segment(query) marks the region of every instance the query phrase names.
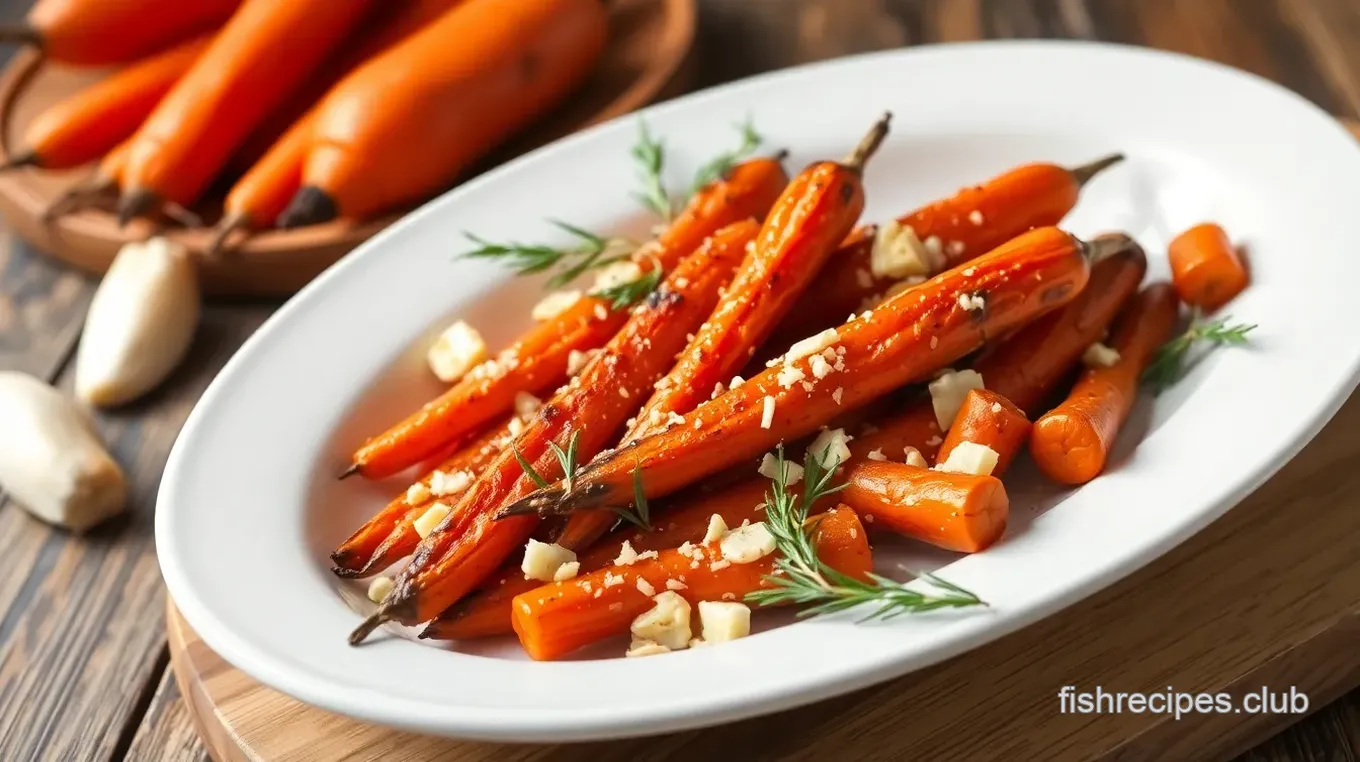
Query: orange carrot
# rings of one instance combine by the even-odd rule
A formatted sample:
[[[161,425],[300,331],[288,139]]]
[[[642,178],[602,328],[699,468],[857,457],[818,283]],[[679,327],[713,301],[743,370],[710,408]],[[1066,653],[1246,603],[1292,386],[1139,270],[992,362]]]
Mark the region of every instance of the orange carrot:
[[[1041,406],[1074,367],[1090,344],[1099,341],[1117,313],[1137,288],[1146,270],[1146,259],[1141,249],[1127,237],[1101,236],[1096,241],[1123,241],[1123,250],[1093,265],[1088,285],[1069,305],[1038,319],[987,351],[972,366],[982,377],[987,388],[1009,400],[1028,415],[1040,414]],[[905,447],[918,449],[926,460],[933,462],[944,439],[928,397],[900,414],[875,422],[875,429],[863,431],[849,445],[858,458],[876,448],[895,461],[901,458]]]
[[[527,461],[544,480],[561,478],[564,467],[548,445],[554,443],[582,462],[602,451],[686,343],[686,335],[699,327],[718,301],[718,292],[727,281],[760,227],[750,220],[724,227],[686,258],[630,318],[601,354],[590,360],[570,384],[545,403],[527,429],[517,437],[511,452],[501,454],[467,490],[456,507],[418,547],[413,558],[396,581],[396,588],[375,614],[354,632],[350,642],[358,643],[380,623],[394,619],[410,625],[432,619],[487,578],[531,534],[538,519],[525,515],[511,521],[492,521],[492,514],[501,504],[533,492],[536,480],[520,466]]]
[[[339,216],[361,218],[419,200],[447,186],[467,166],[567,96],[589,73],[606,45],[608,10],[600,0],[468,0],[418,33],[349,74],[320,104],[313,130],[314,141],[303,168],[303,187],[279,220],[283,228],[311,224]]]
[[[733,486],[683,498],[672,507],[659,505],[651,532],[627,525],[577,557],[581,572],[591,572],[612,565],[619,556],[625,542],[637,553],[674,548],[686,542],[698,543],[705,537],[712,515],[719,515],[729,527],[762,521],[764,500],[771,486],[768,478],[746,480]],[[541,586],[541,582],[526,579],[517,560],[484,584],[479,593],[462,599],[444,612],[421,632],[420,638],[459,640],[512,633],[510,602],[515,596]]]
[[[517,596],[512,603],[514,629],[527,653],[536,660],[558,659],[582,647],[628,633],[631,622],[654,605],[649,591],[658,592],[673,589],[694,607],[701,601],[742,600],[747,594],[772,587],[767,578],[773,571],[777,552],[746,564],[725,562],[716,542],[687,549],[662,550],[653,558],[639,560],[629,565],[609,567],[575,579],[552,583]],[[863,526],[853,511],[844,507],[829,512],[819,521],[816,542],[819,558],[833,569],[862,580],[872,568],[872,557]]]
[[[1035,227],[1054,226],[1075,207],[1081,189],[1095,175],[1123,159],[1123,155],[1115,154],[1072,169],[1044,162],[1024,165],[897,218],[898,225],[910,227],[930,251],[939,257],[940,270],[966,262]],[[875,275],[870,265],[875,231],[872,227],[856,230],[829,261],[818,279],[818,287],[804,295],[769,342],[772,353],[781,352],[795,341],[841,322],[847,314],[860,312],[883,298],[885,292],[899,278]]]
[[[1120,316],[1111,344],[1120,356],[1110,367],[1095,367],[1084,372],[1065,401],[1034,423],[1030,441],[1030,451],[1037,465],[1046,476],[1064,484],[1082,484],[1098,476],[1104,467],[1114,440],[1132,408],[1141,374],[1154,354],[1171,336],[1177,320],[1178,302],[1170,284],[1156,283],[1145,288]]]
[[[1167,249],[1173,276],[1172,282],[1182,302],[1202,308],[1206,312],[1213,312],[1230,301],[1248,285],[1249,278],[1244,263],[1222,227],[1216,224],[1204,223],[1191,228],[1172,240]]]
[[[1027,441],[1031,425],[1024,413],[1010,400],[994,391],[983,389],[969,391],[939,450],[938,460],[943,463],[961,442],[970,442],[988,447],[998,454],[998,461],[991,474],[1000,477]]]
[[[778,443],[806,435],[844,410],[850,410],[909,382],[919,380],[978,348],[991,336],[1007,332],[1071,300],[1086,285],[1089,258],[1101,258],[1121,243],[1087,244],[1056,228],[1041,228],[1015,239],[967,266],[943,273],[918,289],[897,295],[867,314],[839,328],[830,346],[814,356],[834,363],[833,372],[820,379],[806,356],[767,370],[693,411],[691,425],[669,429],[602,457],[577,474],[571,484],[541,491],[502,510],[503,516],[537,512],[548,514],[630,502],[636,479],[648,498],[665,495],[718,471],[735,460],[757,457]]]
[[[1009,505],[1008,497],[1002,482],[994,476],[941,472],[900,463],[870,461],[854,466],[847,475],[847,486],[840,494],[841,500],[864,517],[865,523],[875,529],[884,529],[949,550],[969,553],[983,550],[1000,538],[1006,527]]]
[[[66,169],[87,163],[105,155],[131,136],[175,83],[193,64],[209,43],[211,36],[205,35],[190,40],[127,67],[44,110],[25,129],[23,139],[24,147],[5,166],[32,165],[47,169]]]
[[[196,199],[253,128],[272,110],[295,91],[363,15],[374,0],[246,0],[198,60],[157,106],[133,139],[126,166],[119,215],[123,222],[149,209],[158,200],[187,206]]]
[[[486,424],[510,410],[517,392],[541,393],[557,387],[565,380],[570,352],[595,349],[604,345],[628,319],[628,311],[611,309],[607,300],[586,296],[562,314],[538,324],[498,356],[496,360],[471,373],[433,401],[368,442],[354,454],[351,470],[369,478],[383,478],[412,466],[451,441]],[[789,181],[777,159],[759,157],[739,164],[727,178],[714,182],[695,195],[661,235],[634,255],[633,260],[646,271],[657,264],[666,272],[703,243],[705,239],[724,226],[753,217],[761,220]]]
[[[39,0],[28,13],[24,25],[17,27],[0,28],[0,41],[36,44],[47,57],[61,63],[86,66],[106,66],[134,61],[218,26],[227,20],[240,4],[240,0]]]
[[[890,115],[879,120],[844,164],[830,161],[819,162],[801,172],[782,193],[765,222],[750,254],[741,266],[714,313],[697,332],[668,375],[662,379],[623,440],[625,444],[669,427],[716,393],[718,385],[732,378],[810,283],[829,254],[854,225],[865,205],[861,169],[888,133]],[[594,511],[571,516],[559,541],[565,548],[583,548],[603,534],[614,520],[610,512]]]

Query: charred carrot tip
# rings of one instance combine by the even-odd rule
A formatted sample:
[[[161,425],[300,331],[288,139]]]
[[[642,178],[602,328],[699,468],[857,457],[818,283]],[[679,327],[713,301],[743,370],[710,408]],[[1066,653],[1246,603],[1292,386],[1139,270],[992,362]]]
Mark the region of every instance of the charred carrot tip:
[[[215,256],[225,249],[228,238],[237,231],[246,229],[250,222],[249,216],[242,212],[233,212],[223,217],[214,229],[213,235],[205,251],[207,256]]]
[[[97,176],[68,189],[52,201],[41,213],[40,220],[44,223],[50,223],[59,216],[74,211],[84,204],[91,203],[98,198],[116,187],[116,181],[106,176]]]
[[[24,167],[38,165],[39,159],[36,152],[29,150],[14,155],[7,161],[0,165],[0,171],[4,171]]]
[[[390,617],[385,609],[381,608],[363,621],[349,636],[348,641],[351,646],[357,646],[363,642],[370,634],[383,624],[390,620]]]
[[[849,168],[857,171],[862,169],[867,160],[872,157],[888,134],[892,116],[891,112],[886,112],[876,121],[844,163]]]
[[[320,188],[313,186],[304,186],[294,196],[285,209],[278,217],[277,224],[280,228],[287,229],[326,222],[335,219],[338,215],[338,208],[333,198]]]
[[[1121,153],[1115,153],[1069,170],[1079,187],[1087,183],[1095,176],[1104,170],[1123,161],[1126,157]]]
[[[117,210],[117,219],[119,227],[124,227],[134,218],[140,216],[150,209],[157,201],[155,194],[143,189],[137,189],[123,193],[119,200]]]
[[[42,38],[37,30],[25,24],[0,24],[0,44],[28,44],[41,47]]]
[[[546,517],[563,513],[562,502],[566,494],[561,490],[540,490],[512,504],[501,509],[493,517],[498,520],[514,516],[536,513]]]
[[[772,157],[775,162],[782,162],[788,158],[791,152],[786,148],[781,148],[774,153]]]
[[[339,480],[343,480],[358,473],[361,467],[357,464],[352,464],[347,468],[337,477]]]
[[[200,227],[204,224],[200,215],[177,203],[171,202],[165,202],[162,206],[162,210],[166,217],[177,223],[186,227]]]
[[[1107,259],[1120,253],[1136,249],[1139,245],[1130,237],[1123,234],[1105,234],[1088,241],[1080,241],[1083,252],[1089,262],[1094,263]]]

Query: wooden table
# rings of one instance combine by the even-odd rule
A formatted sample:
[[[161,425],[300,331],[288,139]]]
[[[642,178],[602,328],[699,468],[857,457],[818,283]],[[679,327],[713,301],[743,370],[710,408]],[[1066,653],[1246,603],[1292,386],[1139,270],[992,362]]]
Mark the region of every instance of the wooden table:
[[[162,390],[130,408],[101,416],[101,427],[134,482],[131,514],[81,539],[43,526],[0,497],[0,759],[206,760],[168,670],[164,631],[164,592],[156,562],[152,532],[154,495],[169,447],[192,405],[216,371],[277,304],[242,302],[210,305],[190,359]],[[704,0],[693,74],[696,86],[704,86],[775,68],[868,50],[985,37],[1074,37],[1149,45],[1216,59],[1274,79],[1337,115],[1360,117],[1360,5],[1353,0]],[[73,350],[95,282],[56,266],[0,231],[0,369],[23,370],[69,388]],[[1354,691],[1242,756],[1249,760],[1354,760],[1360,757],[1360,691]],[[17,18],[26,0],[0,0],[5,18]],[[1337,645],[1354,652],[1357,638]]]

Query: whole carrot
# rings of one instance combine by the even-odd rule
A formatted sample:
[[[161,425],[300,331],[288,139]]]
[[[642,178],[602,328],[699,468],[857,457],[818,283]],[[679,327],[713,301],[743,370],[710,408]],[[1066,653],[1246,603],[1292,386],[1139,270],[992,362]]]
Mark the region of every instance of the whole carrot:
[[[537,324],[482,370],[471,373],[434,400],[356,450],[349,473],[357,472],[367,478],[382,478],[406,469],[437,451],[441,446],[481,427],[509,411],[518,392],[542,393],[564,382],[571,352],[595,349],[604,345],[628,319],[627,311],[612,308],[607,300],[588,296],[554,318]],[[760,157],[739,164],[726,178],[715,181],[696,194],[661,235],[634,255],[633,260],[646,271],[656,265],[667,272],[721,227],[750,218],[763,219],[789,180],[778,160]]]
[[[821,161],[800,172],[783,192],[766,219],[752,249],[711,317],[704,323],[642,409],[624,439],[624,444],[676,425],[683,416],[708,399],[741,368],[816,275],[822,264],[853,226],[865,206],[861,169],[888,134],[890,115],[883,116],[844,163]],[[584,547],[606,531],[614,519],[608,512],[594,511],[572,516],[558,541],[566,548]]]
[[[125,222],[162,200],[186,206],[195,200],[253,128],[272,110],[288,97],[347,34],[374,0],[293,0],[282,4],[273,0],[246,0],[198,60],[158,105],[135,135],[127,160],[118,217]]]
[[[760,226],[749,220],[724,227],[684,260],[629,319],[600,355],[589,361],[569,385],[544,404],[531,424],[516,440],[511,452],[501,454],[464,494],[447,518],[423,540],[380,609],[351,634],[351,643],[357,643],[382,622],[394,619],[410,625],[433,618],[483,581],[528,539],[538,521],[535,516],[520,516],[516,521],[496,522],[490,518],[498,506],[532,492],[539,479],[560,479],[571,460],[589,459],[604,448],[686,343],[686,335],[698,328],[716,304],[720,288],[727,282]],[[565,455],[558,457],[549,444],[554,442]],[[533,463],[533,475],[522,465]]]
[[[1248,285],[1248,274],[1240,256],[1221,226],[1211,223],[1203,223],[1185,231],[1172,240],[1168,247],[1168,257],[1172,271],[1172,282],[1181,300],[1187,304],[1199,307],[1206,312],[1213,312],[1230,301]]]
[[[847,475],[847,486],[840,494],[840,499],[861,515],[871,528],[884,529],[949,550],[969,553],[984,550],[1001,537],[1006,526],[1009,504],[1008,496],[1001,481],[993,476],[943,472],[893,462],[866,462],[853,467]]]
[[[1000,477],[1013,459],[1023,448],[1028,439],[1031,427],[1030,421],[1012,401],[992,390],[975,389],[969,391],[939,450],[938,459],[942,464],[959,444],[967,442],[985,446],[997,453],[998,460],[991,474]]]
[[[1178,302],[1173,288],[1167,283],[1156,283],[1145,288],[1120,316],[1110,344],[1120,355],[1112,366],[1091,368],[1084,372],[1065,401],[1034,423],[1030,441],[1030,451],[1037,465],[1046,476],[1064,484],[1082,484],[1098,476],[1103,469],[1118,432],[1127,418],[1137,393],[1139,377],[1155,352],[1171,337],[1177,318]]]
[[[7,167],[32,165],[47,169],[65,169],[81,165],[103,156],[133,135],[161,99],[198,58],[211,40],[210,34],[192,39],[127,67],[44,110],[25,129],[22,148],[8,161]]]
[[[908,272],[874,267],[873,251],[883,233],[871,227],[857,229],[828,262],[818,280],[818,286],[799,301],[769,343],[776,353],[795,341],[841,322],[847,314],[860,312],[881,298],[889,287],[909,274],[926,276],[972,259],[1035,227],[1054,226],[1076,206],[1081,189],[1098,173],[1123,160],[1122,154],[1114,154],[1072,169],[1045,162],[1024,165],[897,218],[893,225],[917,240],[935,264],[932,272]]]
[[[283,228],[311,224],[341,216],[361,218],[423,198],[449,184],[468,165],[562,99],[584,79],[606,46],[608,9],[598,0],[469,0],[417,34],[356,70],[332,90],[319,107],[313,131],[313,144],[303,167],[303,186],[278,221]]]
[[[228,19],[240,4],[239,0],[41,0],[28,11],[24,24],[14,27],[0,27],[0,42],[33,44],[40,48],[45,56],[61,63],[90,66],[104,66],[124,63],[141,58],[218,26]]]
[[[537,512],[548,514],[629,502],[637,479],[648,498],[665,495],[718,471],[734,460],[758,456],[778,443],[805,435],[837,415],[912,381],[919,380],[978,348],[991,336],[1005,333],[1071,300],[1087,284],[1088,260],[1108,254],[1110,246],[1089,245],[1056,228],[1039,228],[1008,243],[965,267],[947,271],[916,290],[899,294],[872,311],[836,329],[836,337],[816,356],[832,364],[832,372],[820,378],[807,357],[769,369],[693,411],[694,425],[669,429],[596,460],[566,485],[543,490],[502,510],[502,517]]]
[[[654,605],[650,592],[672,590],[696,606],[701,601],[741,600],[749,593],[773,587],[767,578],[773,573],[777,552],[748,563],[727,562],[716,543],[660,551],[657,557],[600,570],[574,579],[547,585],[518,595],[512,602],[513,627],[527,653],[536,660],[555,660],[590,644],[628,633],[631,621]],[[864,529],[854,511],[843,507],[827,513],[818,523],[816,542],[819,558],[834,570],[861,579],[872,569],[872,556]]]

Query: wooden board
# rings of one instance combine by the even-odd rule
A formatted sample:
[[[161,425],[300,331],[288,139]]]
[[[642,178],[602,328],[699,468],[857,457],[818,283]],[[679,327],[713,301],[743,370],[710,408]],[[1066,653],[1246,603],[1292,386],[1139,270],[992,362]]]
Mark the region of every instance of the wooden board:
[[[625,114],[654,100],[683,92],[686,60],[695,32],[695,0],[616,0],[610,3],[611,44],[584,88],[529,131],[481,163],[482,170],[582,128]],[[102,273],[124,242],[146,238],[154,230],[149,222],[137,221],[120,230],[109,208],[90,208],[45,222],[41,215],[61,192],[88,176],[89,170],[50,172],[29,168],[0,173],[0,212],[9,228],[35,247],[86,272]],[[354,247],[401,216],[395,215],[365,223],[342,221],[290,231],[267,231],[254,236],[222,258],[200,257],[203,285],[210,294],[268,296],[291,294]],[[45,108],[97,79],[103,73],[44,65],[35,51],[23,50],[0,75],[0,161],[6,161],[21,140],[24,127]],[[172,228],[167,233],[201,255],[212,238],[207,227]],[[210,225],[219,212],[209,203],[199,210]]]

